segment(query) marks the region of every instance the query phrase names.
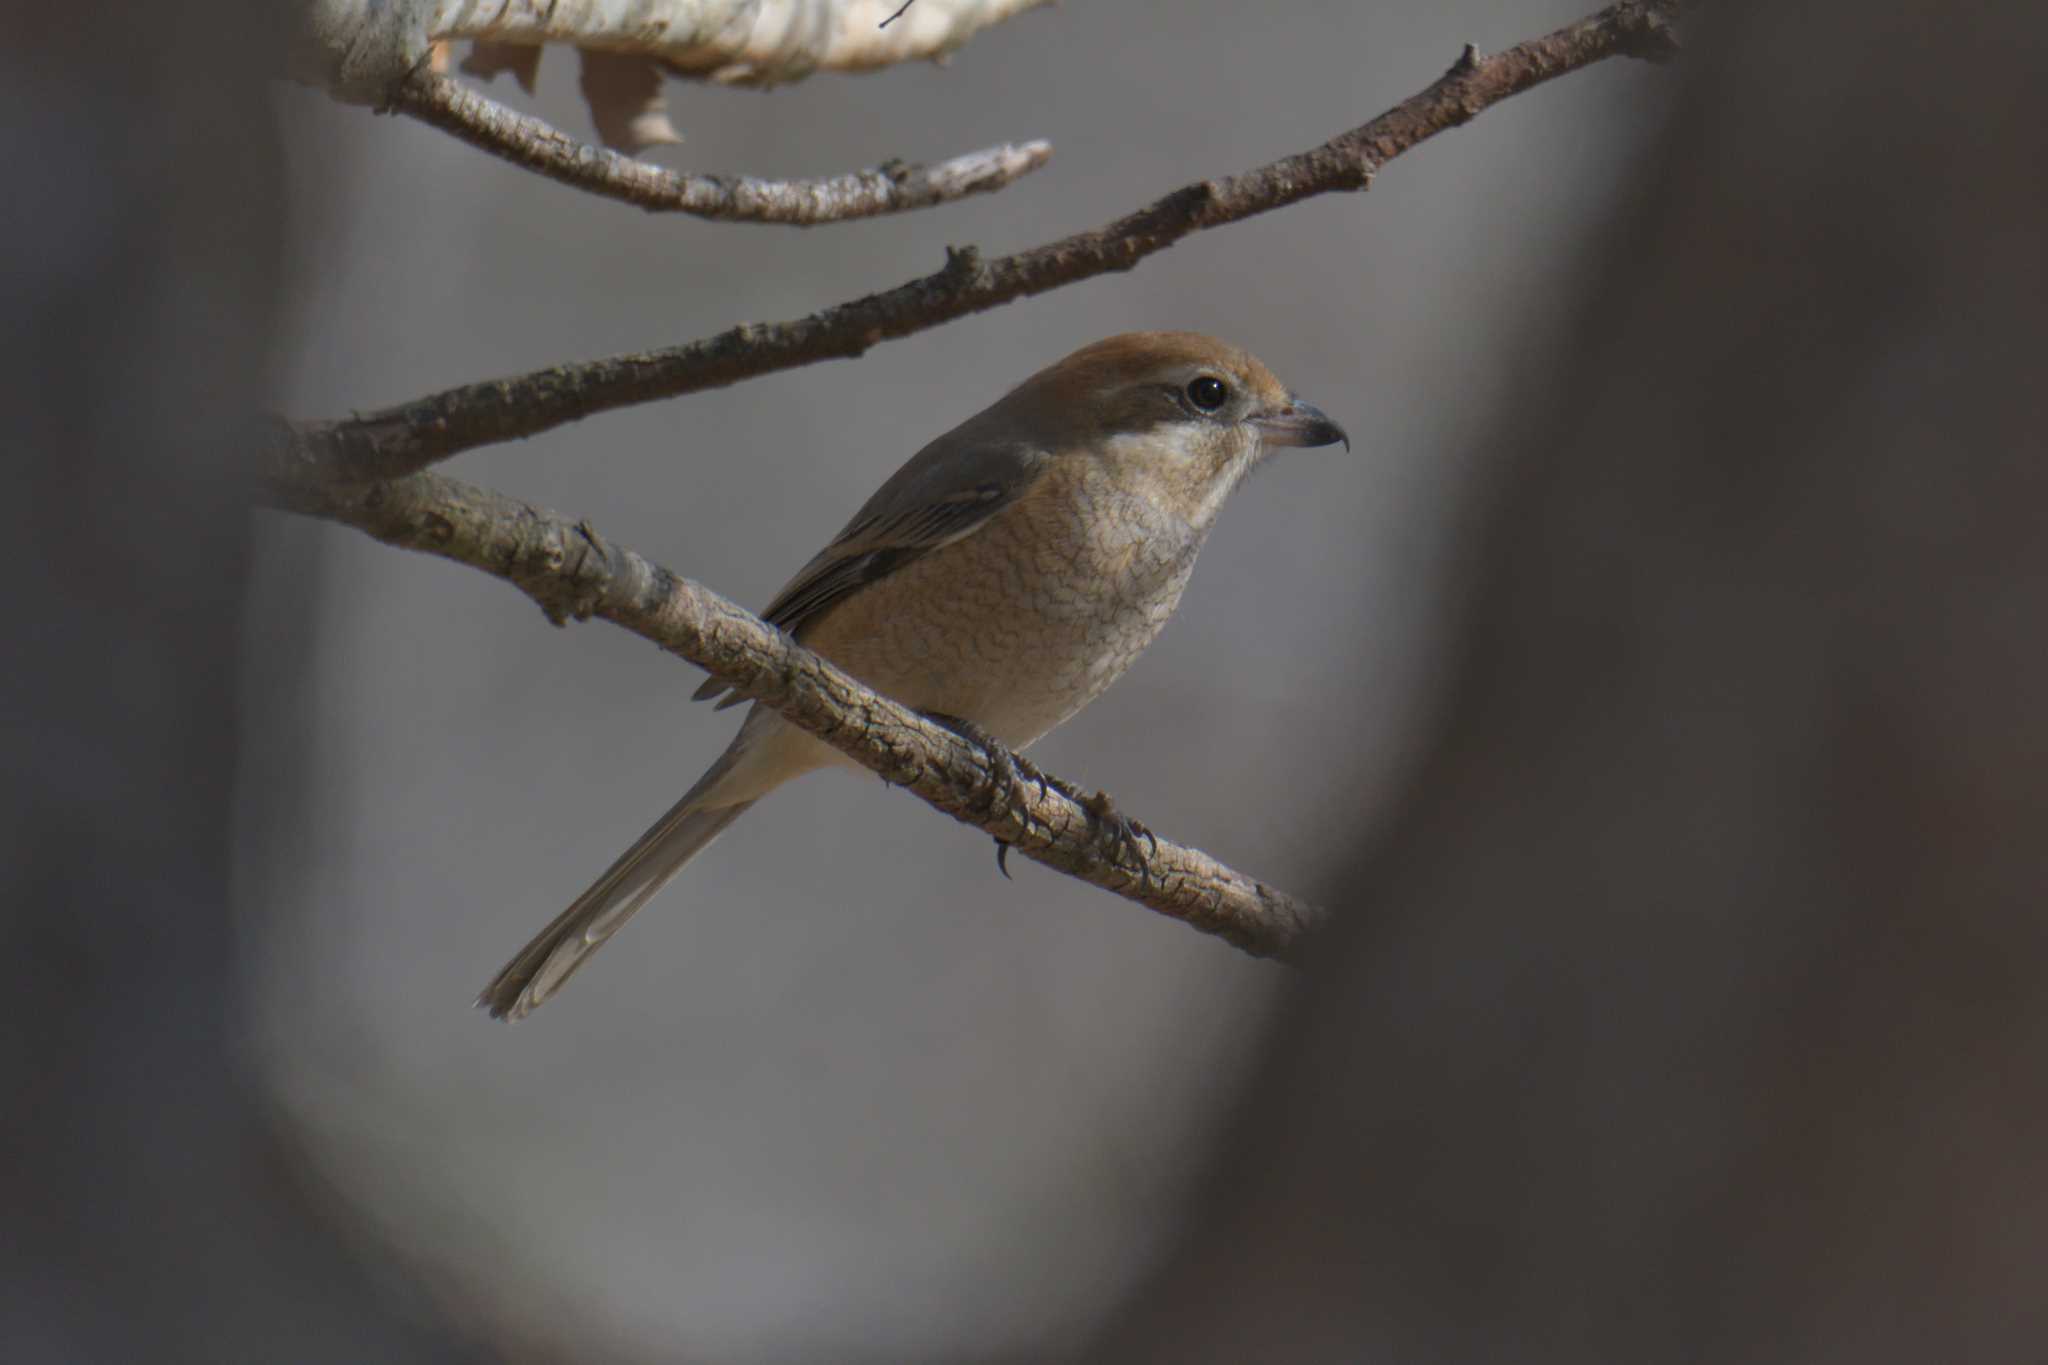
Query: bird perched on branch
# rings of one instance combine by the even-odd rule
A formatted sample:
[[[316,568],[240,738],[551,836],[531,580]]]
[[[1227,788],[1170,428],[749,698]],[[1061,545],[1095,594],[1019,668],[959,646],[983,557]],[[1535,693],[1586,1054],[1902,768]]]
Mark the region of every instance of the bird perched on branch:
[[[1320,447],[1349,438],[1320,409],[1294,398],[1261,361],[1198,333],[1152,332],[1115,336],[1081,349],[1029,378],[993,405],[927,445],[882,486],[838,536],[800,571],[763,613],[764,619],[875,689],[993,746],[1023,749],[1077,713],[1128,669],[1173,614],[1201,546],[1229,494],[1273,447]],[[680,801],[499,972],[477,1001],[494,1016],[517,1020],[541,1004],[637,910],[754,803],[794,776],[852,761],[757,704],[726,751]],[[701,700],[727,690],[715,678],[696,693]]]

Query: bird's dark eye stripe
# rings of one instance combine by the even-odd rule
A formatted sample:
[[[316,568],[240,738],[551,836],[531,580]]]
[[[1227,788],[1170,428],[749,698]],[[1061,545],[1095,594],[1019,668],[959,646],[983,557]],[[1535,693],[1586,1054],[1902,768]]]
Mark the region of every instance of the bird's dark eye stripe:
[[[1213,376],[1203,375],[1189,382],[1186,390],[1189,400],[1197,407],[1206,411],[1212,411],[1222,406],[1228,396],[1228,387],[1223,381]]]

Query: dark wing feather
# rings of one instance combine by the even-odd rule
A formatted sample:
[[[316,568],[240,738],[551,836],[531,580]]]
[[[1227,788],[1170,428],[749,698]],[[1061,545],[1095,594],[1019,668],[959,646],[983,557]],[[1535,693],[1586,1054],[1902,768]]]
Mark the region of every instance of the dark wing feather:
[[[922,555],[973,533],[1033,484],[1046,463],[1039,451],[996,443],[963,451],[976,435],[971,422],[929,446],[883,485],[840,534],[799,572],[762,613],[763,620],[800,639],[804,626],[846,596],[884,577]],[[697,689],[692,699],[705,700],[728,693],[728,685],[713,677]],[[722,697],[720,710],[747,699],[736,693]]]

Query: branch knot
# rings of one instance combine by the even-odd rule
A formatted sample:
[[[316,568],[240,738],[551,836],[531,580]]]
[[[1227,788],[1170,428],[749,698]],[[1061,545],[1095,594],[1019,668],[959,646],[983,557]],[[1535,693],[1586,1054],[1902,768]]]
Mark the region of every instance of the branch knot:
[[[963,246],[947,245],[946,250],[946,263],[938,276],[949,289],[956,291],[971,289],[981,283],[984,270],[981,253],[977,246],[971,244]]]

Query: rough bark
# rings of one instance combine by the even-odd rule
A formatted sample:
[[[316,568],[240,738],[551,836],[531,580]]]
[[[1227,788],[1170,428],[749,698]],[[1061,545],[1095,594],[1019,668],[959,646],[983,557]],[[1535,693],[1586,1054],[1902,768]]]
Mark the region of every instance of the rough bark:
[[[431,553],[503,578],[528,594],[558,623],[596,615],[695,662],[920,799],[1036,861],[1219,937],[1256,956],[1280,955],[1322,921],[1321,911],[1199,852],[1146,833],[1134,838],[1067,784],[998,769],[982,746],[870,690],[735,604],[546,509],[431,473],[355,493],[297,502],[296,509],[354,526],[392,546]]]

